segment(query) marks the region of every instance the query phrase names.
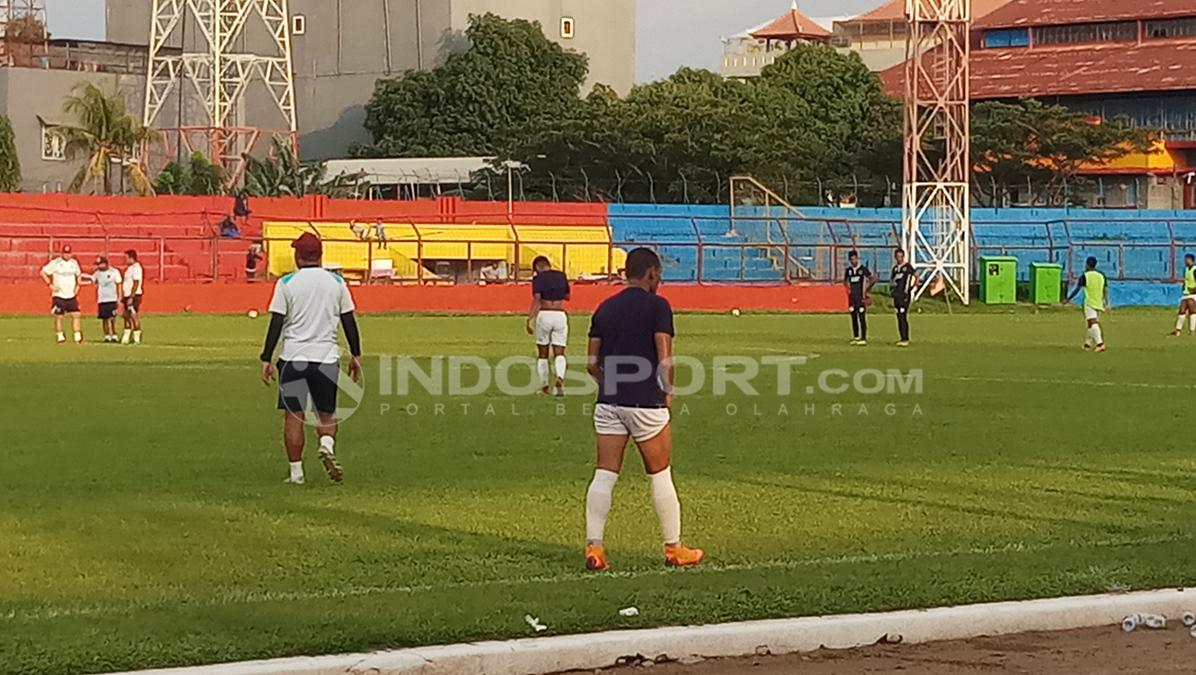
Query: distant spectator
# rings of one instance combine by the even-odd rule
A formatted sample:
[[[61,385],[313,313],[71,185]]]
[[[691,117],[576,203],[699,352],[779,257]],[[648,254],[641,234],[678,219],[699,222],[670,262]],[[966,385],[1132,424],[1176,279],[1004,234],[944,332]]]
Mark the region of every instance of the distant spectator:
[[[360,241],[368,241],[369,230],[367,226],[353,219],[350,224],[350,229],[354,237]]]
[[[388,249],[388,242],[386,232],[386,225],[379,219],[375,222],[374,229],[375,239],[377,240],[380,249]]]
[[[263,259],[262,246],[260,242],[253,242],[247,250],[245,271],[247,281],[252,283],[256,280],[258,263]]]
[[[220,236],[227,238],[240,238],[240,230],[238,226],[231,215],[220,222]]]
[[[249,204],[249,195],[245,190],[241,190],[235,197],[234,208],[233,215],[238,218],[244,221],[251,215],[251,210]]]

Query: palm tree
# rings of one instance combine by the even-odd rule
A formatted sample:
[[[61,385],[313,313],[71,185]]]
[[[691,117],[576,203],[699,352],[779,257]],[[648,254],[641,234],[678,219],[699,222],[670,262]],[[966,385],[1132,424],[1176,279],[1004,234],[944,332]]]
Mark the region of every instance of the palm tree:
[[[249,195],[255,197],[277,197],[286,196],[301,197],[307,195],[323,195],[334,198],[354,198],[364,175],[343,173],[331,178],[327,178],[327,164],[322,162],[302,164],[296,157],[292,145],[280,137],[274,137],[269,155],[264,160],[251,156],[246,157],[245,188]]]
[[[93,192],[112,194],[111,174],[114,163],[120,168],[122,183],[126,174],[135,191],[144,195],[153,194],[153,185],[135,157],[136,149],[157,138],[157,132],[143,125],[140,120],[128,113],[123,97],[118,92],[109,92],[89,83],[77,85],[62,107],[64,111],[77,119],[77,125],[66,125],[58,128],[65,140],[65,151],[69,159],[86,158],[85,163],[71,183],[70,192],[79,192],[90,181],[93,185]]]

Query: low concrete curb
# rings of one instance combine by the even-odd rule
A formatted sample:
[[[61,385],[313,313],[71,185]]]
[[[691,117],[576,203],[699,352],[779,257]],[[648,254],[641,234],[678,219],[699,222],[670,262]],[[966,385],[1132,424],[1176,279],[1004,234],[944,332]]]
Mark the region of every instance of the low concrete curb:
[[[1038,631],[1057,631],[1119,624],[1124,616],[1134,613],[1160,614],[1176,621],[1184,611],[1196,609],[1196,588],[1151,591],[877,613],[744,622],[728,624],[617,631],[581,635],[484,642],[416,648],[368,654],[278,659],[185,669],[142,671],[164,675],[505,675],[539,675],[569,670],[588,670],[613,666],[620,657],[630,655],[713,658],[750,655],[761,649],[777,654],[813,651],[820,648],[849,649],[873,644],[887,637],[909,644]]]

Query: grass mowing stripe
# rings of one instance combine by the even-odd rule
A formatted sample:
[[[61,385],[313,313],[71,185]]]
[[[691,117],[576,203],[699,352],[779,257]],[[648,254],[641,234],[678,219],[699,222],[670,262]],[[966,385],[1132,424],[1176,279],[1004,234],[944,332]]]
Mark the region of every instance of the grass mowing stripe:
[[[127,614],[140,610],[161,607],[168,604],[184,604],[191,607],[211,607],[284,601],[330,600],[378,595],[430,593],[452,590],[477,589],[580,582],[600,583],[612,579],[640,579],[664,576],[678,572],[662,568],[655,570],[613,571],[597,574],[591,572],[457,582],[436,585],[418,585],[351,587],[314,592],[270,592],[228,593],[212,598],[176,598],[158,603],[145,603],[123,606],[102,606],[54,608],[50,607],[31,610],[14,610],[0,615],[5,620],[51,620],[56,618]],[[1188,535],[1156,536],[1131,539],[1055,542],[1051,543],[1014,543],[996,546],[936,551],[908,551],[823,557],[806,559],[769,561],[754,563],[714,563],[684,571],[690,575],[702,575],[735,572],[756,572],[774,570],[789,570],[813,567],[908,561],[963,556],[996,556],[1012,553],[1039,553],[1069,549],[1095,549],[1170,544],[1196,541],[1196,534]]]
[[[970,376],[935,376],[930,379],[945,381],[999,383],[1004,384],[1038,384],[1055,386],[1060,385],[1107,387],[1123,387],[1168,390],[1196,390],[1196,384],[1144,383],[1140,382],[1099,381],[1075,379],[1021,378]]]

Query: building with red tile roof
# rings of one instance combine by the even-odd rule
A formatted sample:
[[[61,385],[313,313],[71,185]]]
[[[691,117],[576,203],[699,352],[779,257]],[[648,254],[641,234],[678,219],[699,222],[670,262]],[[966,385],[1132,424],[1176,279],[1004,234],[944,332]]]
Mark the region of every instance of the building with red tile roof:
[[[1132,156],[1106,166],[1091,167],[1085,172],[1097,178],[1098,188],[1093,205],[1163,208],[1196,208],[1196,3],[1192,0],[1010,0],[974,22],[971,59],[971,98],[976,101],[1035,98],[1093,115],[1097,119],[1126,118],[1138,125],[1162,130],[1162,142],[1153,154]],[[900,63],[880,74],[887,92],[904,96],[905,63]]]
[[[748,78],[758,76],[764,67],[769,65],[799,44],[828,43],[832,32],[800,12],[797,0],[793,0],[789,10],[775,19],[732,37],[724,39],[724,51],[721,72],[727,78]]]
[[[905,61],[908,25],[905,13],[905,0],[887,0],[877,7],[856,17],[834,22],[832,43],[837,47],[858,53],[870,69],[879,72]],[[985,17],[1007,4],[1012,0],[972,0],[973,18]]]

